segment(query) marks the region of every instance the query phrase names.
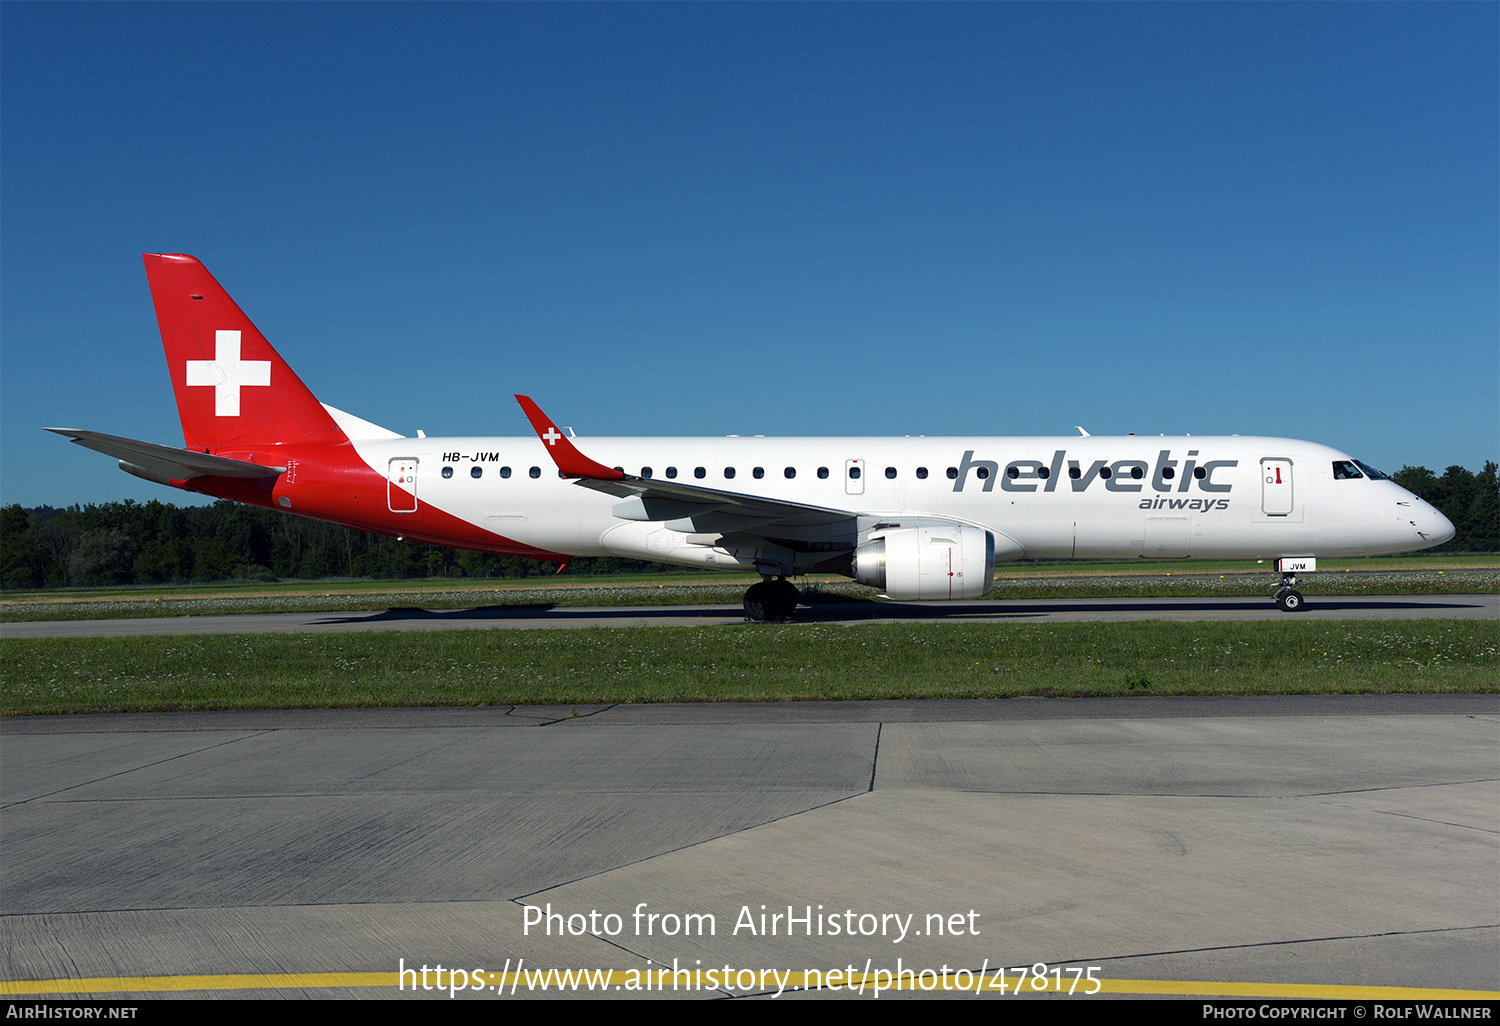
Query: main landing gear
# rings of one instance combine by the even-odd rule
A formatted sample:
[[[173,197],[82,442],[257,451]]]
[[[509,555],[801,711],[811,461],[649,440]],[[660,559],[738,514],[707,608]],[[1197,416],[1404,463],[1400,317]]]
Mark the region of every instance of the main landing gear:
[[[800,596],[797,588],[784,578],[773,579],[767,578],[749,588],[745,594],[743,602],[746,618],[752,621],[779,621],[791,618]]]
[[[1297,579],[1294,573],[1283,571],[1281,575],[1281,584],[1274,596],[1279,609],[1284,612],[1300,612],[1305,610],[1305,602],[1302,594],[1294,589]]]

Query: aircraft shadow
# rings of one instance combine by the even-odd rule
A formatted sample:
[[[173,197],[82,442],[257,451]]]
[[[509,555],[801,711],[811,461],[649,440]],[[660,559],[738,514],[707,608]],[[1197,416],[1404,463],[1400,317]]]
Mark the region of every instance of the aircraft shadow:
[[[1134,614],[1144,616],[1167,613],[1263,613],[1276,610],[1271,598],[1241,597],[1189,599],[1092,599],[1076,600],[952,602],[821,602],[799,606],[791,623],[923,620],[927,621],[1034,618],[1060,614]],[[456,610],[431,610],[407,607],[318,619],[319,625],[387,624],[396,625],[451,621],[460,623],[545,621],[549,623],[648,619],[660,622],[721,618],[726,624],[745,620],[742,610],[737,605],[615,607],[537,605],[487,606]],[[1476,604],[1458,599],[1442,600],[1376,596],[1344,597],[1313,598],[1307,603],[1310,610],[1361,613],[1392,612],[1420,609],[1431,611],[1476,609]]]
[[[795,620],[805,622],[864,620],[888,620],[1007,619],[1065,614],[1155,614],[1185,612],[1256,613],[1277,612],[1274,602],[1268,598],[1239,597],[1224,599],[1104,599],[1028,601],[1023,600],[962,603],[922,603],[900,602],[822,604],[799,607]],[[1397,612],[1405,610],[1473,610],[1479,606],[1465,601],[1417,601],[1396,597],[1331,597],[1308,600],[1309,610],[1360,612]]]

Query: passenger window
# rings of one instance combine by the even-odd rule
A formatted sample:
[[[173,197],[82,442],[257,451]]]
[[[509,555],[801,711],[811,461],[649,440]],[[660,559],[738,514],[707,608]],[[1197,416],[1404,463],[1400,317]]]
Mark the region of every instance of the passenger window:
[[[670,465],[666,470],[666,477],[669,479],[675,479],[678,473],[677,468]]]
[[[918,467],[916,471],[916,476],[918,479],[925,480],[928,476],[928,470],[924,467]]]
[[[512,472],[510,467],[506,466],[502,466],[500,470],[500,476],[502,479],[506,479],[510,478]]]
[[[705,468],[700,466],[695,468],[694,473],[694,477],[697,479],[702,479],[706,476],[706,472]]]
[[[652,467],[643,467],[640,476],[645,479],[650,479],[652,476]]]
[[[784,474],[785,478],[790,479],[795,478],[796,474],[795,468],[791,467],[785,467]]]
[[[1079,467],[1074,466],[1069,468],[1068,474],[1070,478],[1076,480],[1081,477],[1081,471]]]
[[[1171,467],[1164,467],[1162,470],[1162,478],[1165,480],[1172,480],[1175,476],[1175,470]]]
[[[857,466],[851,466],[848,471],[850,480],[858,480],[861,476],[861,469]]]
[[[533,479],[539,479],[541,475],[540,467],[534,466],[529,469],[529,476]]]
[[[1106,466],[1099,469],[1099,477],[1106,480],[1112,477],[1112,469]]]
[[[982,480],[988,479],[990,472],[988,467],[981,466],[976,468],[976,474],[979,479]]]
[[[1194,478],[1201,480],[1207,477],[1207,473],[1204,467],[1197,467],[1194,471]]]
[[[819,479],[827,479],[829,475],[829,471],[827,467],[819,467],[817,471],[817,475]]]
[[[895,479],[897,476],[897,470],[893,467],[887,467],[885,471],[885,475],[887,479]]]
[[[454,471],[452,466],[444,466],[442,469],[442,477],[446,479],[454,477]]]
[[[764,468],[760,467],[756,467],[753,469],[752,476],[756,479],[764,479]]]
[[[957,467],[949,467],[946,471],[947,478],[951,480],[956,480],[958,476]]]
[[[733,479],[735,476],[735,468],[731,467],[726,467],[724,470],[724,477],[727,479]]]
[[[470,470],[471,478],[478,479],[482,477],[482,467],[476,466]]]
[[[1050,468],[1046,467],[1040,467],[1037,471],[1038,478],[1045,480],[1050,478]]]
[[[1131,468],[1131,474],[1132,478],[1138,480],[1143,478],[1144,474],[1143,468],[1136,466]]]

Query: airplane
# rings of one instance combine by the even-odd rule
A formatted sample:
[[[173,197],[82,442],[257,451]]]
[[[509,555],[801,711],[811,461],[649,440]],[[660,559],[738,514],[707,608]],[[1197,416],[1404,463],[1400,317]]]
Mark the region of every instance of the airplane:
[[[47,428],[118,460],[121,469],[148,481],[404,539],[567,564],[573,557],[609,555],[761,575],[743,596],[750,620],[782,620],[792,616],[800,594],[790,578],[814,572],[841,574],[898,600],[975,599],[992,594],[994,563],[1020,559],[1273,560],[1281,576],[1274,600],[1287,613],[1305,609],[1296,574],[1315,571],[1317,558],[1391,554],[1437,546],[1454,536],[1454,527],[1439,511],[1358,459],[1324,445],[1282,438],[1091,436],[1040,437],[576,438],[525,395],[516,395],[536,437],[410,438],[320,402],[198,260],[182,254],[144,254],[145,266],[184,434],[181,448],[82,430]]]

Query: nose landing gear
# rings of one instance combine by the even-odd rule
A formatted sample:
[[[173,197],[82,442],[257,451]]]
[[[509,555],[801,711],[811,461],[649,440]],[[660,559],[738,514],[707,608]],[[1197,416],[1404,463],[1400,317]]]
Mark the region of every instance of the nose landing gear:
[[[1288,584],[1295,584],[1295,577],[1288,581],[1284,578],[1283,585],[1276,593],[1275,598],[1278,607],[1284,612],[1299,612],[1305,609],[1304,597]]]
[[[1275,600],[1279,609],[1285,612],[1300,612],[1305,610],[1305,601],[1301,593],[1294,588],[1297,583],[1296,571],[1300,570],[1310,572],[1316,570],[1316,560],[1311,557],[1288,558],[1284,557],[1277,560],[1277,567],[1281,575],[1280,585],[1275,594]]]
[[[784,578],[767,578],[747,589],[743,600],[746,619],[753,621],[780,621],[788,619],[792,616],[800,596],[797,588]]]

